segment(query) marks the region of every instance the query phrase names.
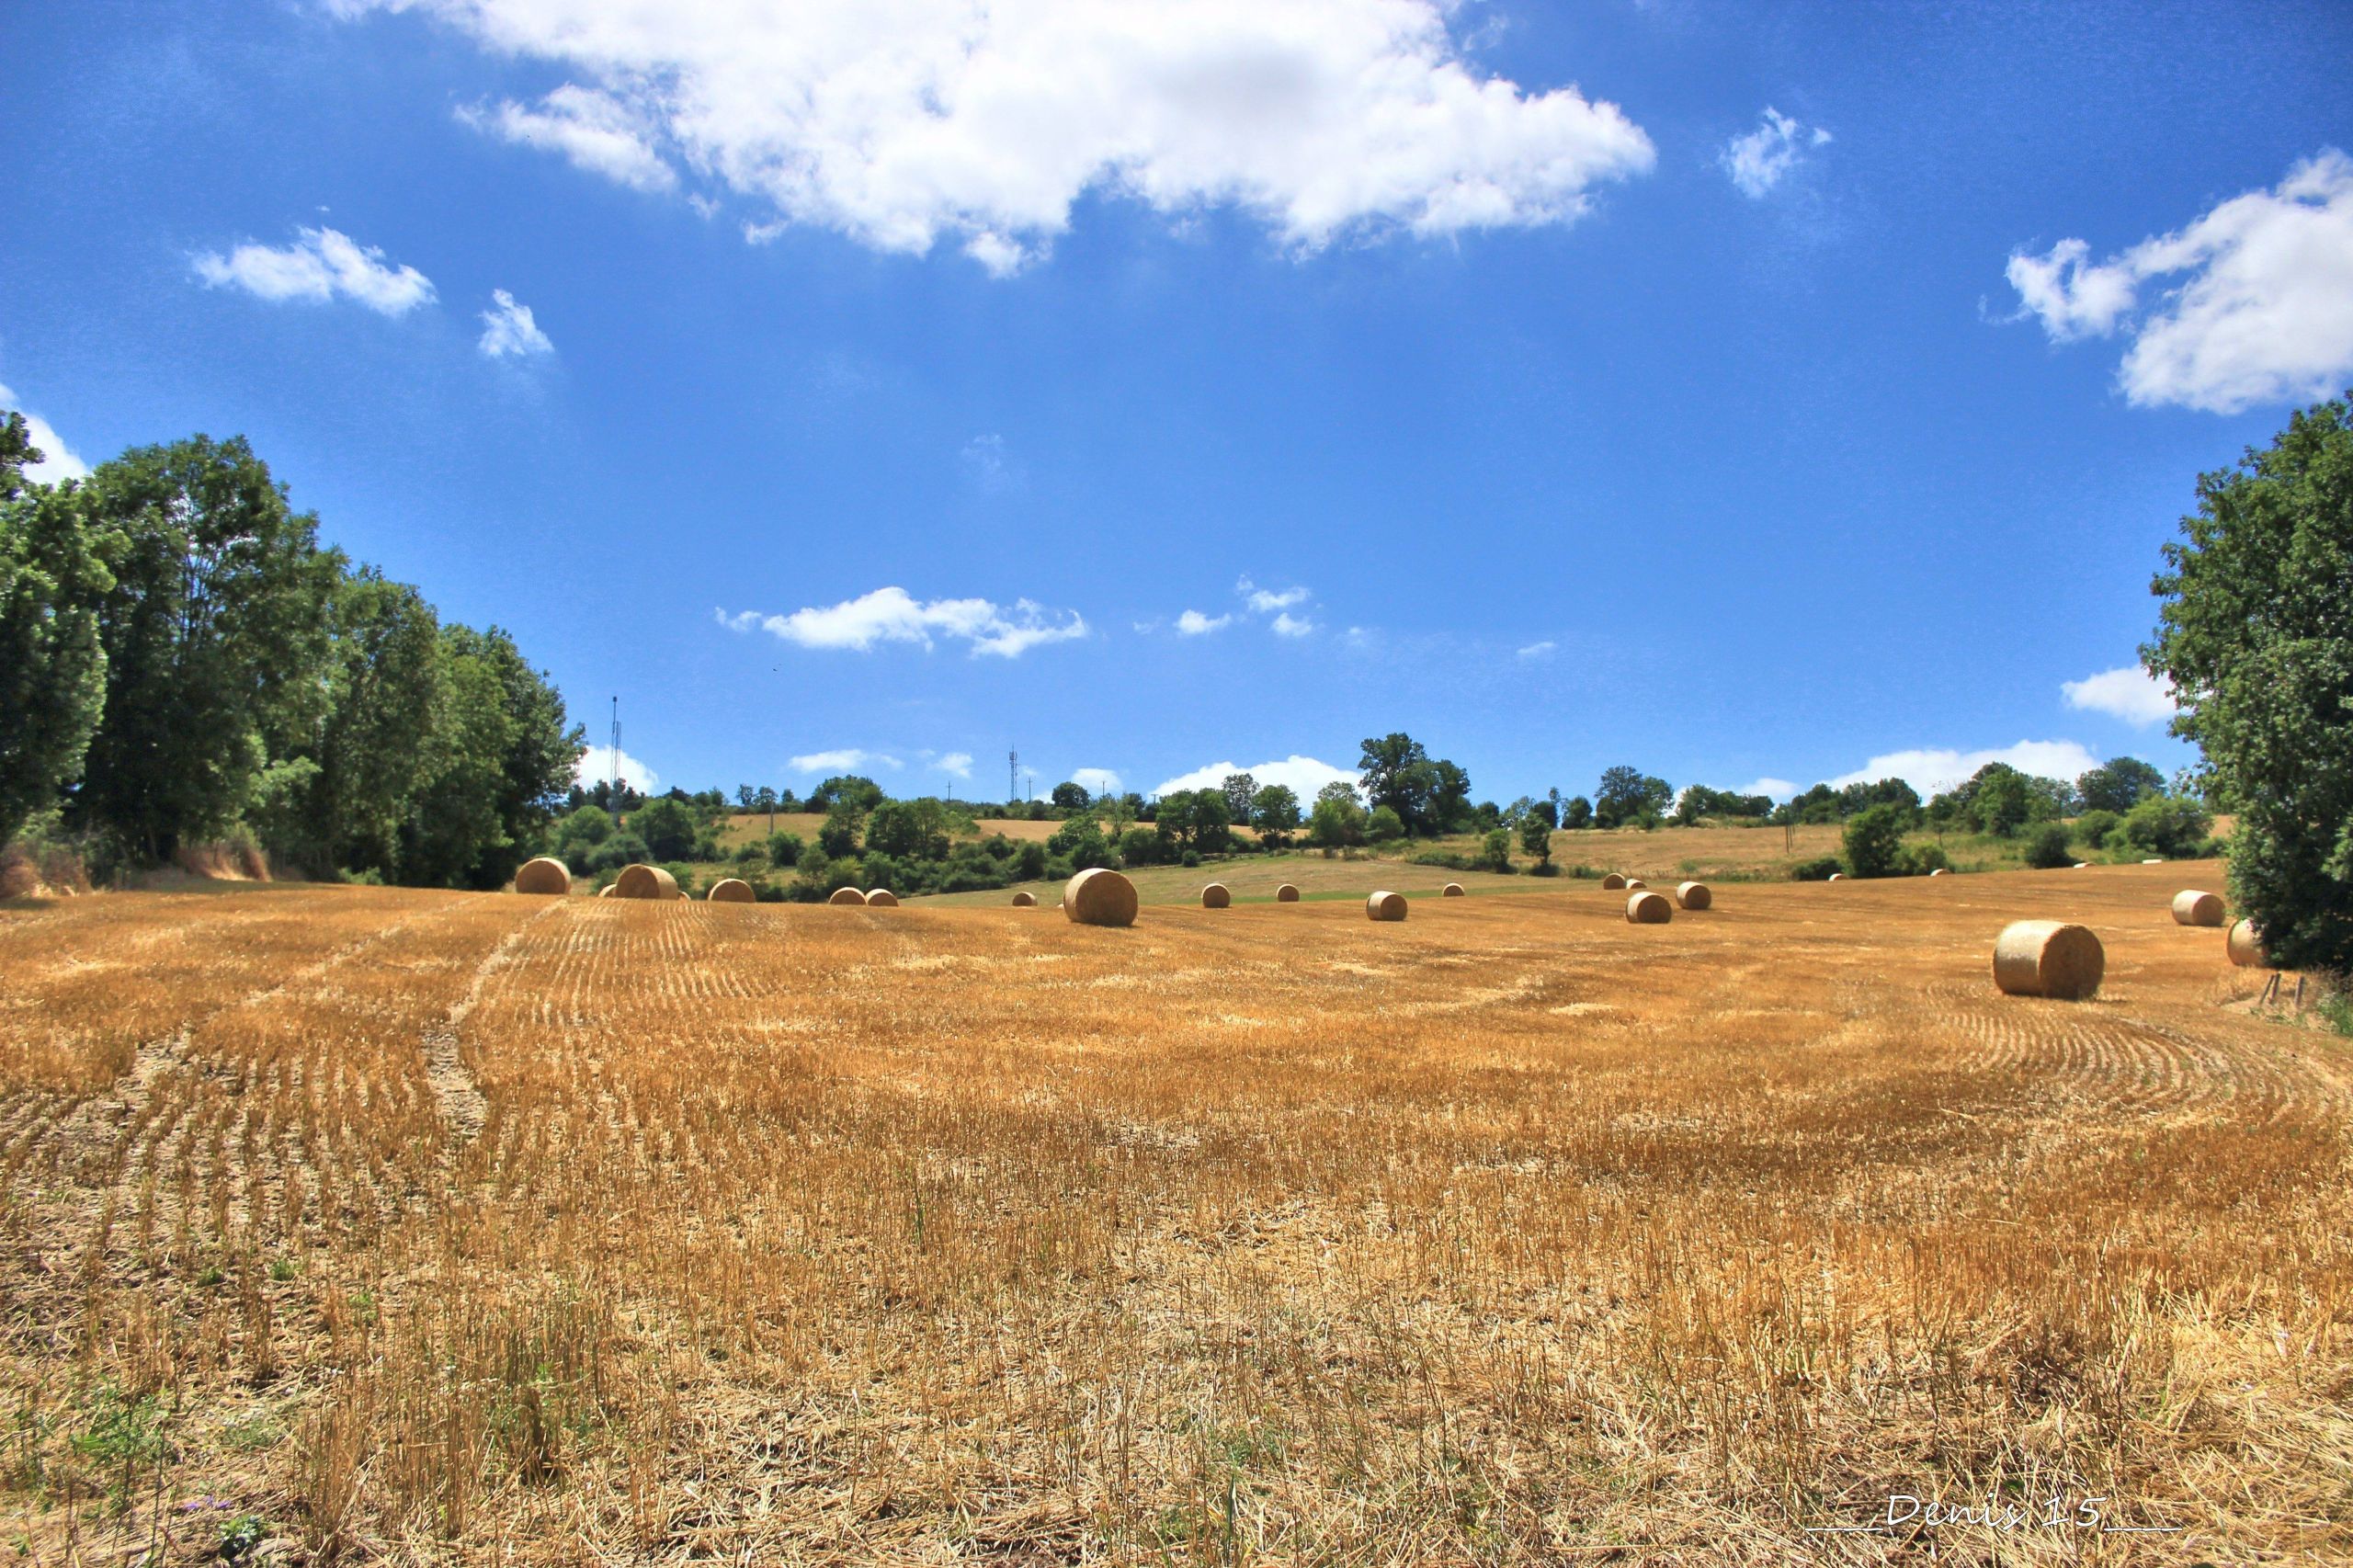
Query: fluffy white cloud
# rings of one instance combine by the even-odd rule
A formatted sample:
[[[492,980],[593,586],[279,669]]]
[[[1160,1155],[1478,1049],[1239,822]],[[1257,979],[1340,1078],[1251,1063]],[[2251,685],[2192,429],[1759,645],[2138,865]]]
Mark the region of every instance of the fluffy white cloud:
[[[1070,776],[1071,781],[1075,782],[1094,795],[1120,792],[1121,783],[1120,776],[1115,770],[1095,767],[1083,767],[1073,770]]]
[[[1175,624],[1177,631],[1182,635],[1196,636],[1217,631],[1231,624],[1233,618],[1231,614],[1211,618],[1199,611],[1188,608],[1178,617]]]
[[[23,407],[13,392],[6,384],[0,384],[0,409],[14,409],[23,415],[31,445],[42,453],[42,460],[28,465],[24,471],[27,477],[40,483],[54,484],[67,479],[84,479],[89,472],[87,464],[68,448],[61,437],[42,417]]]
[[[874,766],[896,769],[904,767],[899,759],[892,756],[852,747],[835,749],[791,756],[787,766],[794,771],[805,774],[837,774],[854,772]]]
[[[553,352],[552,341],[537,326],[531,309],[517,302],[506,290],[494,290],[494,307],[480,313],[485,328],[477,345],[481,353],[489,358],[538,356]]]
[[[1291,788],[1304,807],[1328,782],[1344,781],[1355,786],[1357,775],[1309,756],[1294,754],[1283,759],[1244,767],[1230,762],[1213,763],[1162,782],[1152,793],[1160,797],[1176,791],[1219,787],[1229,775],[1248,772],[1261,787],[1278,784]]]
[[[1903,778],[1925,797],[1951,789],[1991,762],[2003,762],[2029,775],[2072,780],[2098,764],[2098,759],[2074,741],[2022,741],[2007,747],[1968,752],[1947,749],[1915,749],[1871,757],[1861,768],[1826,780],[1833,788],[1891,778]]]
[[[1763,795],[1777,800],[1785,800],[1796,794],[1799,789],[1793,781],[1769,777],[1762,777],[1734,790],[1733,793],[1745,795]]]
[[[1556,651],[1557,645],[1553,641],[1545,640],[1517,649],[1516,657],[1522,660],[1532,661],[1547,658]]]
[[[969,753],[952,752],[938,756],[930,765],[936,769],[959,778],[971,779],[973,758]]]
[[[906,642],[930,648],[935,636],[965,641],[972,653],[1015,657],[1035,645],[1086,637],[1088,626],[1074,610],[1061,621],[1050,619],[1040,606],[1024,598],[1006,608],[979,597],[920,602],[897,586],[887,586],[833,606],[805,608],[783,616],[715,610],[719,622],[733,631],[747,631],[756,627],[804,648],[868,651],[879,642]]]
[[[1272,630],[1279,635],[1293,638],[1302,638],[1315,631],[1315,624],[1311,620],[1284,612],[1276,616],[1270,625]]]
[[[508,101],[488,110],[466,107],[457,111],[462,121],[514,142],[560,153],[579,167],[640,190],[666,190],[677,184],[676,173],[651,143],[655,131],[634,108],[611,95],[566,83],[545,96],[535,109]]]
[[[1400,229],[1425,235],[1573,221],[1587,208],[1591,187],[1649,169],[1651,142],[1618,108],[1567,86],[1528,92],[1466,62],[1448,27],[1451,0],[808,0],[790,7],[703,0],[328,0],[334,11],[426,10],[498,53],[549,62],[579,76],[531,107],[503,104],[476,122],[633,185],[662,185],[678,164],[771,207],[779,222],[824,226],[881,250],[923,253],[944,235],[995,274],[1012,272],[1041,253],[1089,190],[1122,196],[1170,215],[1230,205],[1253,214],[1292,247],[1310,250],[1348,233]]]
[[[246,242],[225,255],[203,252],[191,258],[195,272],[210,287],[236,287],[265,300],[324,302],[342,295],[386,315],[398,315],[437,298],[433,284],[413,267],[387,265],[381,249],[360,245],[340,232],[329,228],[301,228],[292,244],[275,248]]]
[[[1802,161],[1805,149],[1825,145],[1833,139],[1825,129],[1807,127],[1768,105],[1757,129],[1730,141],[1720,156],[1720,163],[1737,187],[1750,199],[1763,199]]]
[[[2129,330],[2133,340],[2120,367],[2119,384],[2134,405],[2177,404],[2229,415],[2259,403],[2315,399],[2337,389],[2353,370],[2353,160],[2331,148],[2296,165],[2278,187],[2230,199],[2177,232],[2145,240],[2116,256],[2093,264],[2086,242],[2065,238],[2039,256],[2022,250],[2011,256],[2006,271],[2026,313],[2036,317],[2054,342]],[[2140,309],[2143,284],[2176,278],[2149,309]]]
[[[2136,725],[2147,726],[2171,718],[2177,710],[2171,685],[2135,665],[2105,671],[2079,680],[2063,681],[2062,690],[2070,708],[2102,712]]]
[[[1310,591],[1301,585],[1279,591],[1259,589],[1249,577],[1244,576],[1237,581],[1236,592],[1244,597],[1252,612],[1263,614],[1282,610],[1302,604],[1310,597]]]
[[[650,793],[659,788],[659,776],[624,750],[617,752],[610,746],[588,746],[575,766],[575,780],[584,787],[614,778],[614,761],[618,757],[620,779],[622,783],[643,793]]]

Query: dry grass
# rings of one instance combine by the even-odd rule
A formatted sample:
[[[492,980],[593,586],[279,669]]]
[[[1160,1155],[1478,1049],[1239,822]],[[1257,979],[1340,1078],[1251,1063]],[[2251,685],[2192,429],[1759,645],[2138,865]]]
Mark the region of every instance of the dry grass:
[[[2343,1041],[2223,1006],[2261,983],[2166,911],[2178,867],[1722,889],[1716,910],[1639,928],[1597,888],[1420,903],[1404,926],[1370,924],[1355,903],[1150,910],[1128,931],[1004,907],[868,912],[281,888],[209,895],[117,895],[0,911],[0,1502],[27,1562],[196,1561],[244,1512],[318,1561],[1219,1562],[2343,1562],[2353,1552],[2353,1199],[2347,1185],[2353,1073]],[[2109,983],[2083,1006],[1996,996],[1986,971],[1993,934],[2018,915],[2083,921],[2108,945]],[[1970,1504],[2099,1496],[2111,1521],[2181,1527],[2179,1537],[1960,1526],[1875,1536],[1804,1533],[1880,1516],[1893,1491]]]

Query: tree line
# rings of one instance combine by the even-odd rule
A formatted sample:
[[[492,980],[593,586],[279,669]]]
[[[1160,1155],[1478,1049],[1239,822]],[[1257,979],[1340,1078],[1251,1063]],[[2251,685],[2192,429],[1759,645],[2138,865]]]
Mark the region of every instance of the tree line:
[[[319,543],[316,516],[298,511],[245,440],[198,437],[128,450],[79,481],[38,484],[24,471],[40,459],[19,413],[0,415],[0,845],[25,834],[70,845],[98,870],[167,860],[193,846],[226,842],[260,849],[292,869],[417,885],[494,888],[529,855],[572,780],[583,736],[544,674],[533,669],[506,631],[443,621],[419,592]]]

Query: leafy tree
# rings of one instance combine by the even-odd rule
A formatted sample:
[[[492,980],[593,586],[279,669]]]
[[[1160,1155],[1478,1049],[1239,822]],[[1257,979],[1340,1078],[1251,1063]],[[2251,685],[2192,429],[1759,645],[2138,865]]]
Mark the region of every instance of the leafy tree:
[[[2075,784],[2084,809],[2122,814],[2146,797],[2165,793],[2165,778],[2154,766],[2135,757],[2120,756],[2081,775]]]
[[[2203,854],[2213,821],[2198,802],[2175,797],[2150,797],[2141,801],[2123,816],[2109,840],[2114,846],[2164,858],[2183,858]]]
[[[1426,833],[1440,833],[1458,830],[1467,812],[1471,785],[1467,772],[1450,761],[1440,758],[1429,762],[1430,792],[1427,816],[1418,825]]]
[[[1137,867],[1153,865],[1162,858],[1164,845],[1159,834],[1153,829],[1136,826],[1128,829],[1119,836],[1118,844],[1120,860],[1125,866]]]
[[[1014,855],[1013,868],[1017,879],[1022,881],[1038,881],[1045,876],[1049,856],[1045,846],[1036,841],[1029,841],[1021,844]]]
[[[447,663],[438,616],[415,589],[363,569],[337,584],[330,610],[326,710],[317,737],[302,748],[315,765],[300,806],[264,833],[274,851],[309,861],[319,870],[345,867],[398,875],[400,844],[422,781],[435,770],[448,740]]]
[[[2073,830],[2075,842],[2089,849],[2100,849],[2120,824],[2120,815],[2112,810],[2094,809],[2086,811],[2075,823]]]
[[[1365,836],[1368,814],[1358,801],[1355,788],[1344,781],[1336,780],[1321,788],[1310,813],[1306,838],[1311,846],[1328,849],[1362,844]]]
[[[937,860],[948,858],[951,842],[950,821],[942,802],[930,797],[909,801],[886,801],[876,806],[865,827],[864,845],[870,856],[880,853],[900,859]]]
[[[1594,813],[1592,802],[1584,796],[1570,798],[1563,811],[1561,826],[1569,830],[1580,830],[1587,828],[1592,824]]]
[[[1546,812],[1541,807],[1529,812],[1521,818],[1518,827],[1518,839],[1522,853],[1533,859],[1540,872],[1549,869],[1551,862],[1551,835],[1552,825]]]
[[[512,877],[552,814],[583,750],[581,728],[568,722],[563,702],[543,673],[533,670],[506,631],[445,624],[440,632],[446,722],[437,733],[435,768],[420,789],[410,829],[404,832],[401,881],[425,885],[497,887]],[[440,832],[426,834],[418,825],[419,813],[430,808],[439,821]],[[418,853],[415,846],[434,839],[432,853]],[[462,821],[462,837],[449,830]]]
[[[22,415],[10,411],[0,421],[0,846],[12,837],[28,815],[49,806],[60,787],[78,777],[105,699],[106,656],[96,607],[114,585],[107,561],[119,542],[91,525],[71,482],[61,490],[27,483],[22,470],[45,455],[30,444]]]
[[[1405,825],[1416,825],[1429,821],[1431,799],[1436,783],[1425,747],[1405,733],[1395,732],[1384,737],[1367,738],[1362,744],[1358,766],[1364,799],[1370,808],[1389,807]]]
[[[2027,866],[2037,869],[2058,869],[2071,866],[2075,862],[2068,829],[2056,822],[2040,824],[2029,835],[2024,857]]]
[[[1073,781],[1063,781],[1053,786],[1051,794],[1051,804],[1058,809],[1070,812],[1086,811],[1093,801],[1087,790]]]
[[[757,794],[754,787],[748,784],[739,784],[734,794],[740,810],[747,813],[753,810]]]
[[[1510,851],[1512,835],[1508,830],[1499,826],[1484,834],[1482,842],[1481,863],[1487,869],[1499,872],[1508,872],[1511,868]]]
[[[1847,873],[1858,878],[1879,878],[1901,874],[1904,869],[1903,838],[1912,821],[1909,810],[1892,801],[1868,807],[1848,821],[1842,838]]]
[[[811,812],[829,812],[837,801],[847,801],[862,818],[878,807],[885,797],[885,791],[873,780],[863,776],[845,775],[829,778],[811,790],[804,808]]]
[[[845,859],[855,853],[865,819],[865,812],[853,798],[837,795],[831,797],[825,810],[825,819],[818,830],[817,844],[830,860]]]
[[[1064,822],[1045,843],[1050,858],[1067,861],[1074,870],[1107,866],[1112,858],[1112,846],[1107,842],[1097,821],[1092,815],[1080,815]]]
[[[699,824],[687,806],[666,798],[650,801],[630,818],[628,827],[642,840],[654,860],[665,862],[686,859],[692,856]]]
[[[779,870],[797,867],[805,850],[804,841],[797,835],[788,832],[777,832],[769,835],[765,843],[765,850],[770,866]]]
[[[1253,822],[1253,812],[1258,787],[1255,778],[1246,771],[1226,776],[1220,788],[1227,809],[1229,823],[1234,825],[1250,825]]]
[[[1281,848],[1301,824],[1302,815],[1296,793],[1287,786],[1269,784],[1258,790],[1251,801],[1250,820],[1258,827],[1261,842],[1270,848]]]
[[[2003,837],[2012,836],[2033,817],[2034,799],[2027,776],[2005,763],[1988,763],[1962,787],[1963,810],[1982,833]]]
[[[1654,825],[1673,803],[1674,793],[1665,780],[1620,765],[1604,771],[1593,804],[1594,821],[1604,829],[1614,828],[1631,822]]]
[[[1392,842],[1404,836],[1404,826],[1396,811],[1388,804],[1376,805],[1369,813],[1364,829],[1364,835],[1369,841],[1377,844]]]

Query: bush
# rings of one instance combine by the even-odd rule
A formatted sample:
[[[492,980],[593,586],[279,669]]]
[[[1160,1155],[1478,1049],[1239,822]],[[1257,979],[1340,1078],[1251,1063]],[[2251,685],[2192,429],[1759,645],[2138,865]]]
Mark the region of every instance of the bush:
[[[2213,820],[2197,801],[2178,797],[2166,796],[2144,799],[2126,813],[2118,830],[2126,848],[2139,851],[2144,858],[2154,856],[2167,858],[2193,858],[2205,852]]]
[[[2120,824],[2121,818],[2118,812],[2102,808],[2085,812],[2075,823],[2075,837],[2076,842],[2087,850],[2097,849],[2103,846]]]
[[[1842,871],[1842,861],[1836,856],[1826,856],[1795,864],[1790,869],[1790,879],[1798,881],[1825,881],[1833,874]]]
[[[1199,868],[1202,862],[1201,855],[1196,850],[1188,848],[1182,853],[1181,863],[1185,868]]]
[[[1404,836],[1404,827],[1399,813],[1387,804],[1372,808],[1366,822],[1364,832],[1367,840],[1375,843],[1392,842]]]
[[[1482,843],[1481,865],[1483,869],[1506,874],[1511,869],[1511,833],[1507,829],[1497,827],[1484,834]]]
[[[1013,859],[1014,871],[1018,881],[1039,881],[1049,875],[1049,857],[1044,844],[1030,840],[1020,845],[1015,853]]]
[[[1906,875],[1927,875],[1936,870],[1950,869],[1950,861],[1944,848],[1938,844],[1929,843],[1908,848],[1903,856]]]
[[[2068,829],[2058,823],[2047,823],[2033,829],[2028,835],[2024,858],[2026,865],[2034,869],[2060,869],[2074,866],[2075,859]]]
[[[1847,872],[1858,878],[1880,878],[1904,874],[1906,869],[1903,852],[1903,838],[1911,823],[1911,810],[1893,803],[1881,803],[1863,810],[1849,820],[1844,833],[1843,843]]]
[[[803,842],[797,835],[788,832],[778,832],[769,835],[765,846],[770,866],[780,869],[797,867],[803,849]]]

